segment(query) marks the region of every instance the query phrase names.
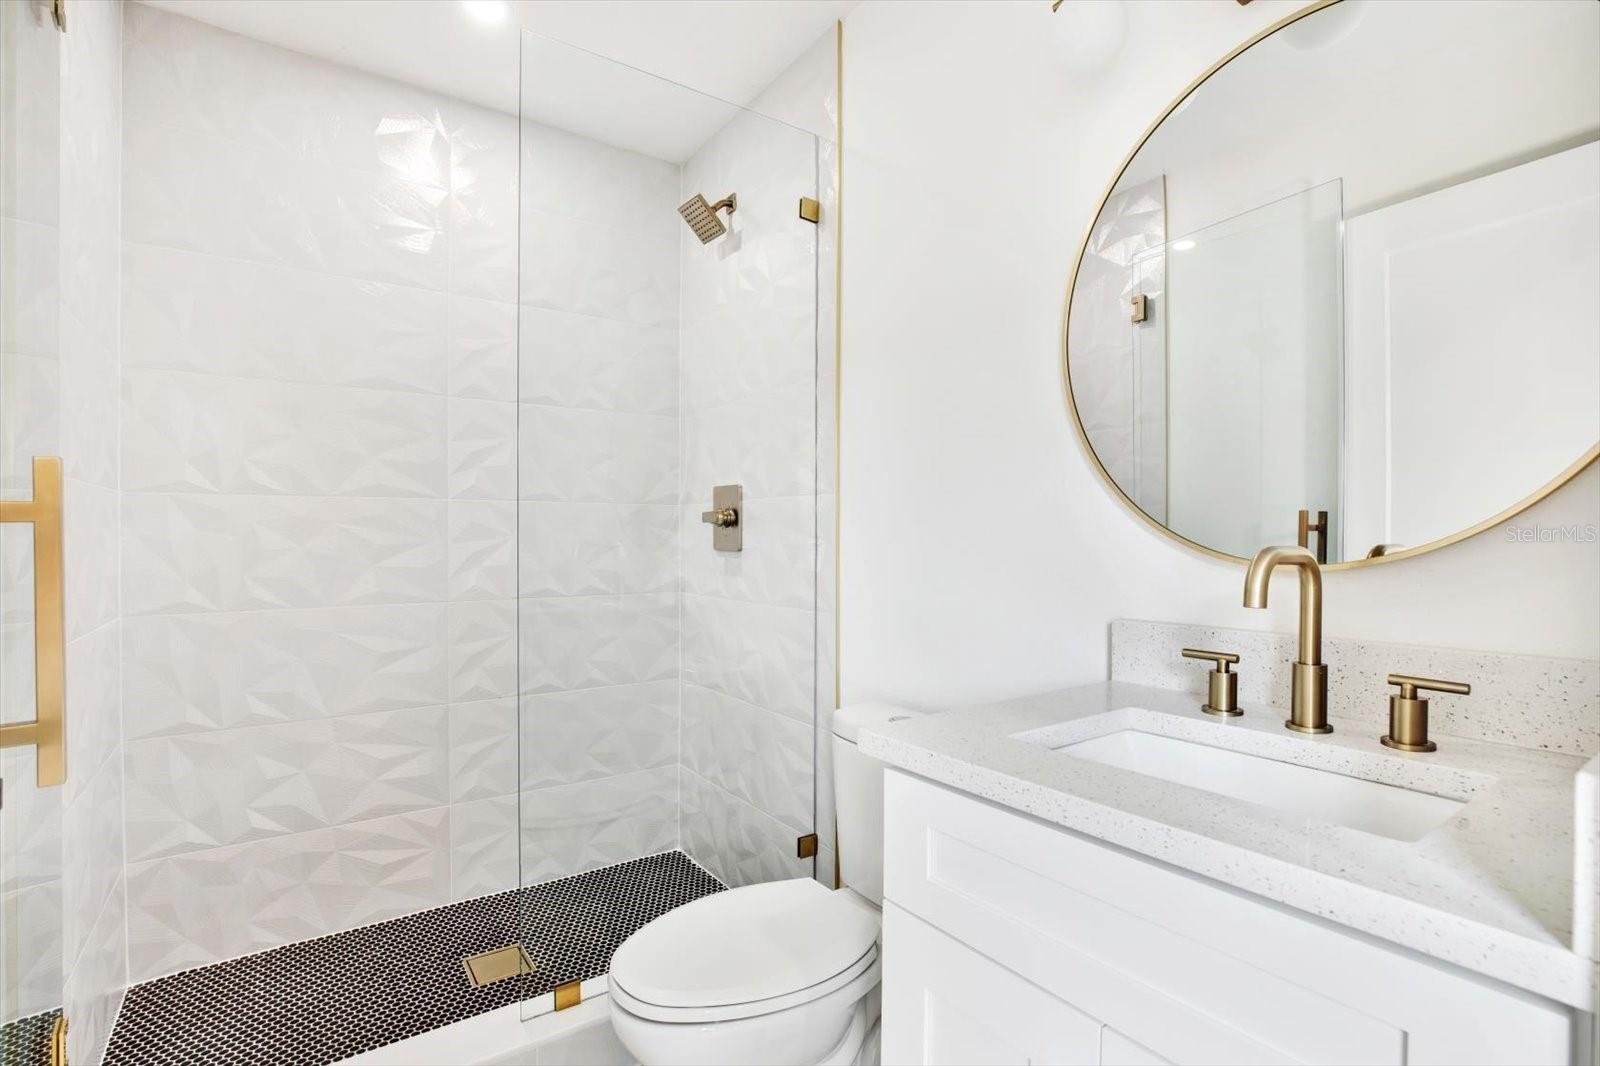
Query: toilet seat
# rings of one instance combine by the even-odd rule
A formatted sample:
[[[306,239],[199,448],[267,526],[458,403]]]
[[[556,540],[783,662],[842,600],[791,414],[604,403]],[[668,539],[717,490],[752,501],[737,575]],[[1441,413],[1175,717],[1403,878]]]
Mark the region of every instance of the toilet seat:
[[[876,983],[877,977],[878,951],[875,945],[848,969],[824,981],[780,996],[731,1004],[690,1007],[667,1007],[642,1000],[633,995],[612,975],[608,982],[608,992],[619,1006],[631,1014],[648,1020],[669,1023],[699,1023],[731,1021],[750,1018],[806,1005],[820,999],[865,977]]]
[[[848,890],[833,891],[808,878],[746,886],[704,897],[660,916],[630,937],[612,957],[608,985],[618,1007],[639,1018],[668,1023],[716,1022],[750,1018],[809,1004],[866,978],[875,981],[878,959],[877,939],[880,922],[877,910]]]

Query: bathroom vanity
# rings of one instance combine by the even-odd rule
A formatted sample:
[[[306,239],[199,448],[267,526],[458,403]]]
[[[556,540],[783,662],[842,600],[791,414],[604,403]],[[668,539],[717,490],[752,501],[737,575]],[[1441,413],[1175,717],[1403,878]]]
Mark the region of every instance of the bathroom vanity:
[[[1451,737],[1429,756],[1390,751],[1362,724],[1337,719],[1332,735],[1308,737],[1284,730],[1281,710],[1251,710],[1231,720],[1207,717],[1192,694],[1114,682],[893,723],[862,734],[861,748],[892,767],[886,781],[884,1062],[1563,1063],[1586,1060],[1595,963],[1573,945],[1592,921],[1593,866],[1575,871],[1574,841],[1594,836],[1594,796],[1577,797],[1581,758]]]

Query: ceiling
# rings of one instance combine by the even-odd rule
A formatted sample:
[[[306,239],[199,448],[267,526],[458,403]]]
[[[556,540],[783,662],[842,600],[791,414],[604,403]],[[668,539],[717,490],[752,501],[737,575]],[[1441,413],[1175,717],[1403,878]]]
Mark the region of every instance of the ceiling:
[[[679,161],[692,154],[727,113],[680,90],[674,90],[575,50],[582,49],[735,104],[746,105],[859,0],[506,0],[504,21],[492,23],[476,19],[461,0],[142,0],[152,6],[269,43],[512,113],[518,110],[519,28],[555,39],[576,49],[535,41],[528,63],[550,71],[558,58],[561,78],[580,78],[587,88],[554,101],[535,89],[540,119],[660,158]],[[630,103],[641,93],[651,105],[634,109]]]

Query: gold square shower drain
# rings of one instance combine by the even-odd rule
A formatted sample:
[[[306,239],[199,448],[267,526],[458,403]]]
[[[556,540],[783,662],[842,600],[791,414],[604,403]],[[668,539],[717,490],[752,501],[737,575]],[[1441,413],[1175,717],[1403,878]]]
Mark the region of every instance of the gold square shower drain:
[[[516,976],[534,973],[535,967],[522,945],[513,945],[464,958],[463,964],[472,985],[478,987]]]

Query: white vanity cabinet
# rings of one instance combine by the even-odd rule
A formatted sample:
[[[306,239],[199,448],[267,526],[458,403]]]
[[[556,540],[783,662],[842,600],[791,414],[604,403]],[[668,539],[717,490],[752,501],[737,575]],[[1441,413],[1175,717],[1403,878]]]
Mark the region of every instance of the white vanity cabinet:
[[[883,1042],[884,1063],[1442,1063],[1566,1063],[1573,1062],[1575,1017],[1569,1008],[1489,980],[902,772],[890,771],[886,779]]]

